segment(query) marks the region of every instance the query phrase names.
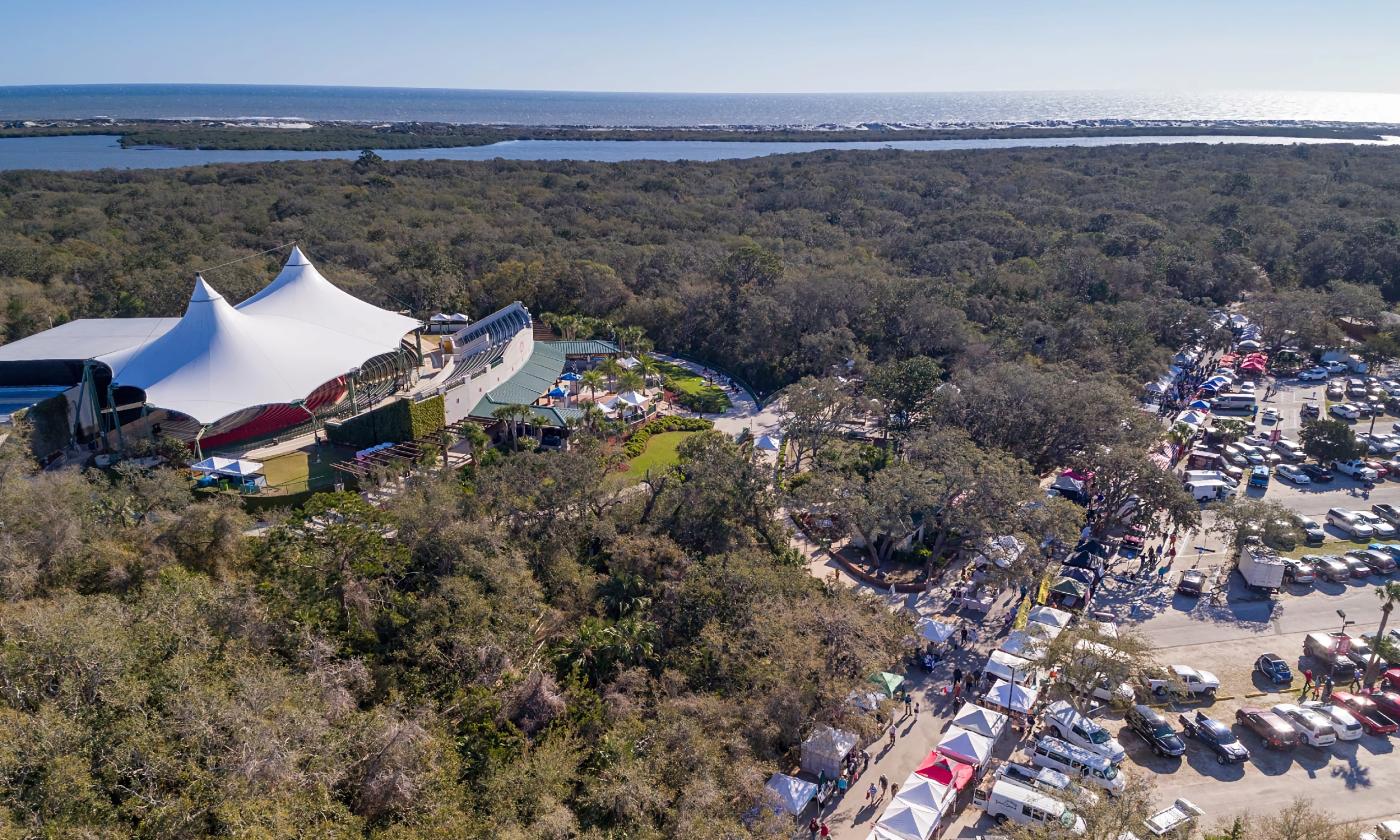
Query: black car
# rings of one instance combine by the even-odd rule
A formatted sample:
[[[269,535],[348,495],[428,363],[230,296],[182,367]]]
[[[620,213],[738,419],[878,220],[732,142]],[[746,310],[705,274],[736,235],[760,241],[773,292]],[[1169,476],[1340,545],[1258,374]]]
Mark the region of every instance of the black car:
[[[1300,469],[1308,476],[1311,482],[1315,483],[1329,483],[1335,479],[1332,473],[1319,464],[1300,464]]]
[[[1158,756],[1169,757],[1182,756],[1185,751],[1184,741],[1171,727],[1166,717],[1148,705],[1135,705],[1126,713],[1125,720],[1131,730],[1145,741]]]
[[[1198,710],[1192,718],[1185,714],[1179,715],[1179,722],[1182,726],[1184,735],[1195,738],[1207,746],[1216,754],[1217,763],[1226,764],[1247,761],[1250,756],[1248,749],[1241,744],[1228,725],[1207,716]]]
[[[1301,417],[1306,418],[1318,418],[1320,415],[1320,410],[1318,405],[1314,403],[1310,403],[1304,405],[1301,411]]]

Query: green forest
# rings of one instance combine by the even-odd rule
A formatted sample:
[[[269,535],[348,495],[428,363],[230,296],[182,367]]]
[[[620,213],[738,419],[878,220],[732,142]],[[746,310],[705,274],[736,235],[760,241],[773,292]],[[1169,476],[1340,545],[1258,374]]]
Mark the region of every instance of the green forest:
[[[568,453],[484,451],[463,473],[427,472],[381,509],[354,495],[319,495],[249,539],[250,518],[231,500],[192,503],[183,469],[36,472],[20,439],[0,445],[0,770],[0,837],[750,838],[789,838],[793,827],[759,807],[764,779],[791,764],[814,721],[876,734],[847,697],[874,671],[900,667],[908,619],[808,574],[775,515],[783,504],[826,504],[867,535],[904,533],[917,518],[931,534],[930,569],[943,550],[996,533],[1075,536],[1083,512],[1043,498],[1036,476],[1071,463],[1138,490],[1145,508],[1192,526],[1200,510],[1141,455],[1163,429],[1131,399],[1213,307],[1247,298],[1271,342],[1288,322],[1327,332],[1338,314],[1369,318],[1400,297],[1400,158],[1384,148],[1175,146],[982,153],[822,153],[710,164],[343,162],[248,165],[169,171],[0,174],[0,329],[10,341],[74,317],[181,313],[193,273],[296,239],[328,277],[374,302],[424,315],[438,310],[483,314],[515,300],[593,328],[641,327],[657,347],[711,360],[769,392],[787,386],[796,478],[778,490],[750,447],[702,430],[680,442],[676,464],[621,492],[614,480],[625,454],[585,433]],[[205,272],[225,297],[242,299],[274,276],[279,253]],[[867,410],[878,397],[887,448],[839,441],[834,421]],[[831,370],[861,374],[859,398]]]

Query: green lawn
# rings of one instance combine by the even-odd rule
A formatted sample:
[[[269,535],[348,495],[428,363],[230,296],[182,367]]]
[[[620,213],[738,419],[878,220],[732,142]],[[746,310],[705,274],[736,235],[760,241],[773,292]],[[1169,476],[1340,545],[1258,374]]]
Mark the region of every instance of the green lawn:
[[[315,449],[296,451],[276,456],[265,461],[263,473],[270,488],[295,483],[286,489],[291,493],[304,488],[295,484],[309,481],[313,487],[326,487],[333,483],[333,471],[330,465],[335,462],[353,456],[353,451],[322,445],[318,458]]]
[[[659,370],[663,373],[669,388],[677,394],[677,400],[693,410],[709,413],[720,413],[726,411],[731,404],[727,391],[723,387],[707,384],[701,376],[682,366],[667,362],[655,360]]]
[[[637,483],[646,475],[647,471],[661,468],[678,463],[678,447],[687,438],[699,432],[680,431],[682,432],[666,432],[654,435],[648,440],[646,448],[639,456],[630,460],[627,472],[618,472],[609,477],[610,481],[620,485],[629,485]]]

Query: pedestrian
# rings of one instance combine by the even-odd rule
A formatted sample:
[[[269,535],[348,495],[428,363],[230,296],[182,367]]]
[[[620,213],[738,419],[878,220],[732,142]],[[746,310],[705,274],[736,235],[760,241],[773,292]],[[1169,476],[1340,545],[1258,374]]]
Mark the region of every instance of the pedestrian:
[[[910,694],[906,692],[904,696],[903,701],[905,709],[906,716],[910,714],[910,711],[912,703],[912,699]]]
[[[892,783],[891,788],[891,796],[892,798],[896,797],[898,793],[899,787],[898,783]]]
[[[1354,676],[1349,686],[1351,693],[1357,693],[1360,686],[1360,676],[1359,672],[1353,671]]]
[[[867,790],[866,800],[867,802],[874,803],[877,799],[878,789],[876,784],[871,783]]]
[[[844,773],[837,779],[837,790],[843,797],[849,786],[849,781]]]
[[[963,645],[967,645],[969,639],[970,633],[969,629],[965,624],[960,628],[961,640]]]
[[[893,748],[896,742],[896,728],[892,725],[888,732],[888,747]]]
[[[809,840],[817,840],[821,826],[816,817],[813,817],[808,824],[809,835]]]
[[[960,700],[961,694],[963,690],[963,686],[962,683],[954,682],[952,685],[952,699],[954,703]]]
[[[962,681],[964,673],[959,665],[954,668],[952,680],[955,684]]]
[[[916,721],[920,712],[920,704],[917,702],[915,702],[913,712],[913,716]]]
[[[830,837],[830,831],[829,827],[825,821],[823,821],[820,826],[820,837],[824,840]]]
[[[1301,696],[1305,698],[1310,690],[1313,680],[1313,672],[1309,669],[1304,669],[1302,673],[1304,677],[1304,683],[1302,687]]]

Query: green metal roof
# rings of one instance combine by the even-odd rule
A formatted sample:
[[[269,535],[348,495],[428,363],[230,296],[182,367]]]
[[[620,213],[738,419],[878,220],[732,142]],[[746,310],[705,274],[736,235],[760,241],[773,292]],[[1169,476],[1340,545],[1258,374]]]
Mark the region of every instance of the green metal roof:
[[[532,412],[543,425],[555,428],[565,428],[568,419],[581,417],[583,412],[577,408],[558,406],[542,406],[528,405]],[[510,403],[501,403],[495,402],[488,396],[482,399],[470,412],[471,416],[486,419],[491,419],[495,410]]]
[[[587,340],[567,340],[540,342],[553,347],[560,348],[566,356],[614,355],[620,352],[616,344],[605,340],[591,339]]]
[[[564,369],[566,354],[557,342],[536,342],[530,357],[518,372],[484,396],[470,412],[471,416],[491,419],[495,410],[505,405],[516,404],[529,406],[540,420],[549,426],[564,427],[566,418],[581,416],[582,412],[576,408],[537,406],[530,405],[552,389]]]

